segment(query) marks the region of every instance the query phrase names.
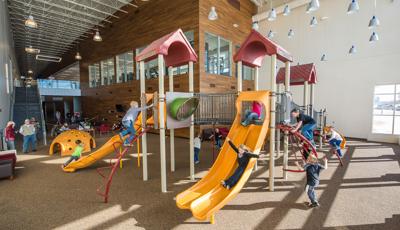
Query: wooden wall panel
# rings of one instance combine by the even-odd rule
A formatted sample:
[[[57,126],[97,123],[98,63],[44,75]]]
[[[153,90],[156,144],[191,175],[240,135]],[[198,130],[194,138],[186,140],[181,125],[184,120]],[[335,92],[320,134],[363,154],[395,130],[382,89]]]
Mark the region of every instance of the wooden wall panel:
[[[252,27],[252,22],[251,17],[256,12],[256,8],[251,1],[243,0],[240,1],[240,11],[227,0],[200,0],[199,16],[200,20],[199,29],[199,40],[200,77],[200,91],[206,93],[229,92],[235,92],[237,83],[236,74],[236,66],[233,61],[233,56],[236,52],[236,46],[242,44],[250,32]],[[207,32],[216,35],[218,35],[232,42],[232,49],[231,68],[232,76],[230,77],[219,75],[215,75],[206,73],[204,64],[205,56],[205,33]],[[218,16],[218,20],[212,21],[208,20],[208,16],[211,6],[215,6]],[[243,81],[243,90],[254,89],[253,81]],[[237,24],[240,26],[236,28],[232,25]],[[210,87],[210,85],[215,85],[215,87]]]

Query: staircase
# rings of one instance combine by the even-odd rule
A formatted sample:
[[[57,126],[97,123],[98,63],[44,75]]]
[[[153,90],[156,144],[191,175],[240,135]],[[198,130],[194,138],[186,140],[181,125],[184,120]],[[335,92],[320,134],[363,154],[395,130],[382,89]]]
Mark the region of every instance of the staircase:
[[[16,124],[17,128],[18,128],[23,124],[25,119],[34,117],[40,124],[42,120],[41,107],[40,100],[40,96],[38,92],[38,89],[35,85],[31,87],[15,87],[15,94],[13,110],[13,119]]]

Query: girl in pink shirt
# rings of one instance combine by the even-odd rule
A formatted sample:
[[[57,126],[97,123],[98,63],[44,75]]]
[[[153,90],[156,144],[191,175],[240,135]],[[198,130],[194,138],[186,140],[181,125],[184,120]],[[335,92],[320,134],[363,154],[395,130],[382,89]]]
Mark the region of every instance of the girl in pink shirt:
[[[245,114],[245,118],[243,122],[241,124],[244,126],[248,126],[252,120],[260,119],[262,110],[262,106],[259,102],[255,101],[253,101],[252,106],[252,110],[246,110]]]

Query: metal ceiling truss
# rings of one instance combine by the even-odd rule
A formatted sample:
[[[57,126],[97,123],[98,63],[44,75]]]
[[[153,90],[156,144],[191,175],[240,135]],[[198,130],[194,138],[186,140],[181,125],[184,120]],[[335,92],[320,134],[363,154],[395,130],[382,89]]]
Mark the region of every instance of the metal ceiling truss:
[[[20,66],[22,72],[31,69],[37,74],[49,64],[48,62],[37,62],[34,55],[25,52],[26,47],[30,46],[41,50],[40,55],[45,55],[60,57],[64,54],[75,50],[78,46],[79,42],[92,37],[95,29],[104,28],[106,23],[112,23],[112,19],[118,19],[121,13],[128,13],[127,9],[122,7],[127,6],[138,8],[138,5],[131,3],[131,0],[7,0],[8,5],[13,36]],[[37,28],[29,28],[25,26],[25,21],[31,14],[38,25]]]

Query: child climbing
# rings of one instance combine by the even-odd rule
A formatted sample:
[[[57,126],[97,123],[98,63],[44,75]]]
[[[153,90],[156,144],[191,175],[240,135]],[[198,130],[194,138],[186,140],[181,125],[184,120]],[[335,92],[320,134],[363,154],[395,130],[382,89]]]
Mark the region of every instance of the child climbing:
[[[316,121],[310,116],[309,116],[299,112],[301,111],[298,109],[293,109],[291,112],[292,117],[296,119],[297,120],[297,124],[295,128],[289,132],[296,133],[300,128],[301,130],[302,135],[306,138],[315,146],[315,143],[313,137],[313,133],[316,127]]]
[[[342,136],[338,133],[331,127],[325,127],[324,130],[325,138],[332,147],[335,148],[336,151],[339,157],[341,158],[343,155],[341,148],[341,143],[342,145],[343,140]]]
[[[227,189],[234,187],[242,175],[249,162],[250,158],[259,158],[259,156],[255,154],[251,153],[248,147],[242,144],[238,148],[231,142],[229,137],[226,138],[226,139],[231,147],[237,154],[237,160],[238,166],[232,175],[226,180],[221,181],[222,186],[226,188]]]
[[[262,106],[259,102],[255,101],[253,101],[252,106],[252,110],[246,110],[245,113],[245,118],[244,120],[241,124],[244,126],[248,126],[252,120],[260,119],[262,110]]]
[[[199,155],[201,147],[201,135],[199,132],[196,137],[194,139],[194,163],[197,164],[199,163]]]
[[[307,194],[310,200],[310,203],[308,203],[309,208],[310,207],[319,207],[320,205],[318,201],[315,189],[319,184],[319,180],[320,180],[319,176],[321,169],[327,169],[328,167],[327,163],[327,159],[325,156],[324,161],[324,166],[323,166],[318,163],[318,159],[314,155],[310,154],[307,159],[306,163],[301,167],[299,163],[297,161],[295,162],[297,166],[299,169],[303,168],[305,170],[307,178],[307,184],[306,186]]]
[[[74,151],[71,156],[69,160],[62,165],[62,168],[66,167],[68,165],[73,161],[77,161],[81,156],[82,153],[84,149],[84,143],[80,140],[76,140],[75,142],[77,145],[74,150]]]
[[[138,116],[142,109],[147,109],[153,106],[153,104],[149,105],[144,108],[138,107],[138,102],[136,101],[131,101],[130,104],[130,108],[122,119],[122,123],[125,129],[121,132],[120,133],[121,141],[125,135],[130,134],[129,138],[126,138],[124,142],[124,146],[131,146],[131,143],[135,136],[136,132],[134,128],[134,124]]]

